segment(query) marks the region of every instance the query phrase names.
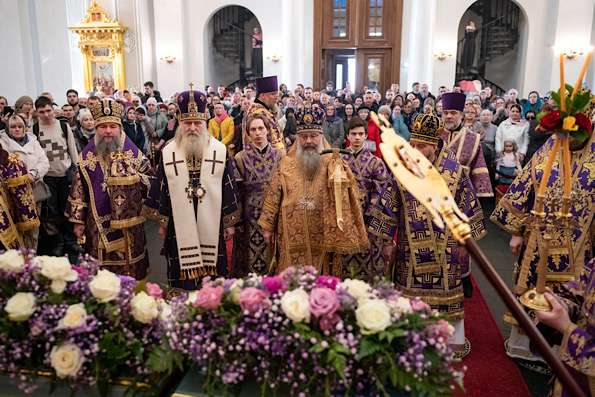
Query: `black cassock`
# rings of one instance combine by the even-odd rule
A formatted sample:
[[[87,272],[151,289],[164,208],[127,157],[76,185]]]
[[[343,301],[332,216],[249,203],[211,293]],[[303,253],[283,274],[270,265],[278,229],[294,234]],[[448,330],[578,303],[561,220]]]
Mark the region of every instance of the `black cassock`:
[[[178,255],[178,249],[170,198],[168,182],[164,171],[163,158],[157,167],[157,174],[145,203],[148,217],[157,219],[167,225],[167,234],[162,251],[167,260],[167,266],[168,282],[171,287],[191,290],[200,289],[202,278],[180,280],[180,265]],[[217,273],[210,276],[226,276],[228,272],[225,240],[223,236],[223,229],[237,225],[240,218],[240,207],[237,195],[238,190],[232,177],[233,173],[233,165],[228,157],[223,175],[222,188],[222,201],[217,264]],[[200,171],[189,171],[190,181],[200,179]],[[195,196],[194,200],[195,216],[198,200]],[[211,222],[210,218],[198,221]]]

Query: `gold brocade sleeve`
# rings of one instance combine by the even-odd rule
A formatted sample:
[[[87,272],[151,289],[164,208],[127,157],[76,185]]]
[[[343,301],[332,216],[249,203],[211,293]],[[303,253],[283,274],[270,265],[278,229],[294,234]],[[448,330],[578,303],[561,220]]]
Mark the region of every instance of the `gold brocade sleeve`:
[[[69,197],[66,204],[65,215],[71,223],[85,224],[88,210],[88,197],[85,191],[81,178],[80,170],[75,173],[71,187]]]
[[[497,205],[490,218],[492,222],[507,232],[513,235],[522,235],[524,232],[524,227],[526,223],[533,205],[534,193],[531,176],[532,160],[524,168],[521,174],[517,176]]]
[[[278,220],[283,195],[282,182],[281,167],[283,163],[281,162],[276,169],[273,175],[269,188],[266,192],[261,214],[258,223],[265,231],[276,232]]]

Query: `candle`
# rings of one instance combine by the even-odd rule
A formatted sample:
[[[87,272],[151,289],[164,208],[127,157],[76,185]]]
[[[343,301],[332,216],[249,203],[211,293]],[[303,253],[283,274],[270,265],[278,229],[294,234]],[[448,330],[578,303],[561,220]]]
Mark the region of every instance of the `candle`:
[[[569,208],[567,208],[571,194],[572,171],[571,164],[571,157],[569,145],[569,135],[564,137],[562,152],[563,164],[563,203],[561,211],[562,215],[567,215]]]
[[[575,99],[574,98],[581,87],[582,81],[587,70],[587,68],[589,64],[593,54],[591,50],[585,58],[585,59],[581,68],[575,84],[574,86],[573,93],[571,99]]]
[[[566,109],[566,93],[564,75],[564,59],[565,55],[563,51],[560,55],[560,61],[559,59],[560,68],[559,66],[560,72],[560,111],[565,113]]]
[[[549,154],[543,173],[539,186],[537,196],[540,197],[544,197],[549,178],[550,178],[553,163],[559,152],[561,144],[561,136],[556,136],[553,147],[549,153]]]

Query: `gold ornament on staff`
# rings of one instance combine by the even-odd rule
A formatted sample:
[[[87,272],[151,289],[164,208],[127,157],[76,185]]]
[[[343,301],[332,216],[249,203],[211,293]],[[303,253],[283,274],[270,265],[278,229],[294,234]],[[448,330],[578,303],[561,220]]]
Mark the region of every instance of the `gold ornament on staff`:
[[[566,245],[569,251],[569,268],[574,268],[574,260],[572,252],[572,240],[570,234],[570,222],[571,218],[570,207],[572,184],[572,171],[570,145],[571,133],[579,131],[577,117],[584,107],[590,103],[591,93],[579,93],[584,77],[593,54],[589,52],[586,56],[569,99],[567,92],[568,88],[565,82],[564,71],[564,54],[560,54],[559,125],[555,132],[554,143],[548,155],[531,214],[531,227],[534,233],[542,234],[542,241],[538,241],[539,260],[536,271],[537,275],[536,286],[528,290],[519,298],[521,303],[532,310],[549,311],[553,309],[543,294],[549,290],[546,285],[546,281],[548,270],[549,245],[554,233],[554,228],[561,228]],[[559,211],[553,213],[557,226],[552,225],[553,219],[545,211],[545,195],[554,162],[560,155],[558,177],[563,177],[563,193]],[[541,119],[549,115],[541,115]]]

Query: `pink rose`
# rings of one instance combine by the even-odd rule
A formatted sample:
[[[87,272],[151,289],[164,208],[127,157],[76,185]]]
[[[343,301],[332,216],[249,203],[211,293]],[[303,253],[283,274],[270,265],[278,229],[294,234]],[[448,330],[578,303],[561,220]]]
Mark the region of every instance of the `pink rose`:
[[[315,282],[317,286],[330,288],[331,290],[335,290],[337,285],[340,281],[340,279],[334,276],[322,275],[316,278]]]
[[[267,290],[268,290],[270,294],[273,294],[280,291],[284,291],[288,288],[284,280],[281,276],[267,276],[262,278],[262,283]]]
[[[340,305],[337,295],[334,291],[329,288],[325,287],[317,287],[312,289],[310,293],[310,310],[312,314],[316,317],[331,316],[339,309]]]
[[[157,299],[162,298],[163,291],[162,290],[158,284],[152,283],[146,283],[146,288],[148,295],[152,297]]]
[[[218,286],[214,287],[208,285],[204,285],[202,289],[197,292],[196,298],[193,304],[196,307],[200,307],[209,310],[215,310],[219,307],[224,290],[222,286]]]
[[[447,340],[453,335],[454,331],[454,327],[447,321],[443,319],[442,319],[437,321],[437,322],[433,327],[435,332],[440,336]]]
[[[266,301],[268,294],[264,291],[260,289],[252,287],[249,287],[244,289],[240,292],[238,300],[241,308],[245,311],[254,312],[258,310]]]
[[[420,299],[416,298],[416,299],[411,300],[411,306],[413,310],[417,312],[420,311],[430,311],[431,307]]]

